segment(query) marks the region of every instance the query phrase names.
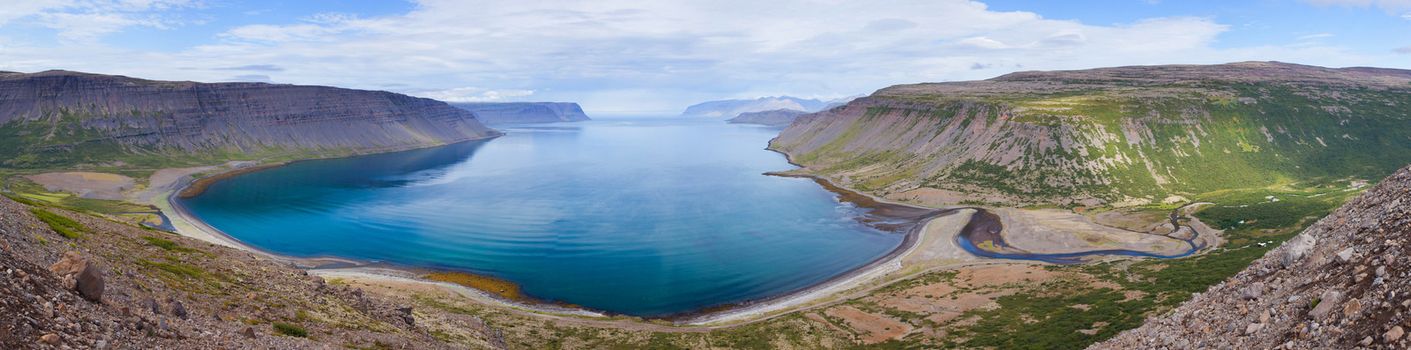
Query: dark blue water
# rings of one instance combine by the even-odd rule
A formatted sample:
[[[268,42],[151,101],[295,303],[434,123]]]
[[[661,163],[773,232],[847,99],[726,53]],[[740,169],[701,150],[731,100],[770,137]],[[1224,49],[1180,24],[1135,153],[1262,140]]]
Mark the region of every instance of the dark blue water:
[[[782,156],[762,149],[778,130],[706,120],[662,119],[616,119],[544,126],[504,127],[509,134],[497,139],[422,150],[340,159],[302,162],[236,177],[213,185],[203,195],[183,201],[190,211],[211,225],[253,246],[290,256],[332,256],[485,274],[516,282],[532,297],[630,315],[661,316],[773,296],[804,288],[866,264],[899,246],[903,235],[868,228],[854,220],[863,211],[841,202],[811,180],[765,176],[762,172],[792,169]]]

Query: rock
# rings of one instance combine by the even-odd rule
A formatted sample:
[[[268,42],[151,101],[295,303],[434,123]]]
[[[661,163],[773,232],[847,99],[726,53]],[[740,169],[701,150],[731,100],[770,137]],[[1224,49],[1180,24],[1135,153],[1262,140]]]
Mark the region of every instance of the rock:
[[[1378,277],[1382,277],[1386,275],[1386,271],[1385,266],[1378,266],[1375,271],[1375,275]]]
[[[179,318],[184,320],[188,318],[188,314],[185,308],[183,303],[178,300],[172,299],[168,299],[169,306],[172,315]]]
[[[1264,324],[1268,324],[1271,317],[1270,313],[1267,309],[1262,312],[1261,313],[1259,317],[1259,323]]]
[[[1241,289],[1241,297],[1245,299],[1251,300],[1259,298],[1263,293],[1265,284],[1262,282],[1256,282],[1248,285]]]
[[[1371,336],[1366,336],[1368,337],[1363,338],[1358,344],[1362,346],[1367,346],[1371,344],[1374,340],[1375,339]]]
[[[248,338],[256,338],[256,334],[254,329],[251,327],[247,327],[240,333],[243,335]]]
[[[90,301],[97,302],[101,301],[104,288],[104,279],[96,267],[85,259],[77,251],[67,251],[60,260],[49,267],[50,271],[58,275],[66,288],[76,290],[84,298]]]
[[[81,296],[86,299],[93,302],[100,302],[105,288],[105,281],[98,269],[90,265],[77,275],[76,288]]]
[[[1384,334],[1384,341],[1388,343],[1396,342],[1401,339],[1404,334],[1404,329],[1400,326],[1394,326]]]
[[[53,346],[59,345],[61,340],[57,334],[53,333],[47,333],[40,337],[40,342]]]
[[[1317,305],[1308,313],[1316,320],[1320,320],[1322,319],[1341,303],[1342,296],[1340,292],[1332,290],[1328,290],[1322,294]]]
[[[400,314],[400,316],[405,323],[409,326],[415,326],[415,319],[412,312],[414,308],[410,307],[397,308],[397,310]]]
[[[1264,325],[1260,323],[1250,323],[1246,328],[1244,332],[1246,334],[1252,334],[1257,332],[1261,329],[1262,329]]]
[[[1280,261],[1284,267],[1290,267],[1307,255],[1312,249],[1317,242],[1317,238],[1307,234],[1300,234],[1291,239],[1283,245],[1286,249],[1280,259]]]
[[[1349,263],[1355,251],[1351,246],[1340,251],[1336,254],[1339,262],[1344,264]]]
[[[144,299],[142,303],[143,306],[150,311],[155,315],[161,315],[163,314],[159,305],[155,299],[149,297]]]
[[[1359,299],[1351,299],[1344,305],[1343,310],[1343,314],[1345,318],[1349,318],[1361,312],[1362,307],[1361,303]]]

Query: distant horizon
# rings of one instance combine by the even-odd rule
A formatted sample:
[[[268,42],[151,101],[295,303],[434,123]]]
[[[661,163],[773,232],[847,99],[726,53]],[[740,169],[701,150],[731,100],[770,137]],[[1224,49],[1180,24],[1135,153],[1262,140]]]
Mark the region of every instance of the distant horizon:
[[[985,79],[1017,71],[1080,69],[1132,65],[1279,61],[1330,67],[1362,66],[1411,69],[1411,39],[1386,34],[1411,32],[1411,3],[1399,1],[1331,0],[1284,0],[1247,2],[1129,0],[1038,3],[1009,0],[974,1],[816,2],[811,1],[613,2],[609,3],[423,0],[370,2],[239,0],[206,1],[190,0],[57,0],[10,6],[0,11],[0,70],[31,72],[55,68],[165,80],[273,82],[389,91],[453,102],[573,101],[594,113],[666,113],[703,101],[783,95],[827,99],[863,94],[897,84]]]

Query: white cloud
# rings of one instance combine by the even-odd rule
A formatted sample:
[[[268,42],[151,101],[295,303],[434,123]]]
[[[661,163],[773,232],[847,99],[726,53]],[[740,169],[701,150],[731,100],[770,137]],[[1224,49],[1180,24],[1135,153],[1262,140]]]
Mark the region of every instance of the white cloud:
[[[1366,7],[1376,7],[1392,13],[1399,12],[1404,10],[1411,9],[1411,0],[1305,0],[1309,3],[1317,5],[1328,6]]]
[[[7,2],[0,10],[0,27],[18,20],[33,19],[37,25],[55,30],[60,38],[67,41],[90,42],[102,36],[130,27],[146,27],[162,29],[168,29],[188,22],[178,17],[170,16],[163,13],[167,11],[202,6],[193,0],[26,0]]]
[[[1296,40],[1304,41],[1322,39],[1334,37],[1336,35],[1329,33],[1317,33],[1315,34],[1311,34],[1299,36]]]
[[[533,95],[534,91],[530,90],[494,90],[472,87],[461,87],[443,90],[410,92],[414,95],[449,102],[494,102],[509,101],[519,98]]]
[[[57,47],[7,47],[0,51],[0,69],[29,71],[63,68],[164,79],[220,81],[231,78],[231,68],[277,64],[279,69],[246,70],[280,82],[395,90],[449,101],[485,101],[525,99],[578,101],[591,110],[614,112],[649,110],[671,111],[705,99],[790,95],[833,97],[865,93],[893,84],[983,78],[1018,69],[1071,69],[1133,64],[1212,63],[1257,59],[1329,65],[1368,65],[1368,58],[1316,41],[1302,45],[1216,48],[1212,44],[1231,27],[1209,18],[1187,17],[1152,18],[1123,24],[1101,25],[1044,18],[1034,13],[993,11],[980,2],[957,0],[866,2],[831,0],[685,2],[608,0],[590,2],[495,0],[478,1],[420,0],[409,13],[365,17],[329,13],[287,23],[262,23],[228,29],[212,41],[177,52],[138,51],[102,45],[61,45]],[[127,13],[114,25],[71,31],[77,37],[101,35],[116,26],[162,25],[140,23],[149,17]]]

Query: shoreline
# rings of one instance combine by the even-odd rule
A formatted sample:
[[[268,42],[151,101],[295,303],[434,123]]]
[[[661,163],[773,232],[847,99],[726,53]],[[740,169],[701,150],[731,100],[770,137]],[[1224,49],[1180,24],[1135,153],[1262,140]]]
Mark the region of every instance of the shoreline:
[[[642,317],[644,324],[649,320],[669,321],[678,326],[703,326],[753,322],[792,312],[796,308],[850,290],[903,269],[902,257],[916,248],[931,221],[956,213],[956,208],[929,208],[887,201],[834,184],[827,179],[811,175],[769,171],[766,176],[810,178],[826,190],[839,195],[839,200],[870,209],[878,216],[908,220],[912,226],[904,233],[903,242],[889,252],[865,264],[804,288],[765,298],[745,301],[660,317]],[[423,269],[337,257],[304,258],[282,255],[249,245],[202,221],[187,209],[179,200],[203,194],[205,187],[237,176],[290,164],[298,161],[290,161],[234,169],[196,179],[166,194],[166,202],[173,212],[172,219],[182,221],[200,234],[178,233],[189,237],[254,253],[278,261],[285,262],[319,275],[419,283],[446,288],[478,302],[525,311],[544,316],[564,316],[608,319],[620,315],[581,307],[568,307],[540,302],[526,303],[497,297],[491,292],[457,284],[426,279],[422,276]],[[788,164],[799,166],[785,155]]]

